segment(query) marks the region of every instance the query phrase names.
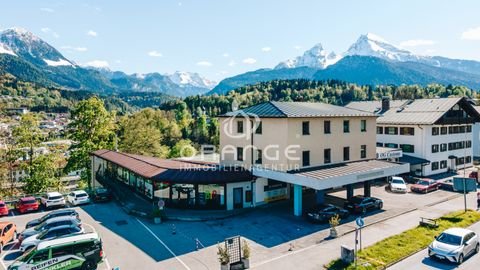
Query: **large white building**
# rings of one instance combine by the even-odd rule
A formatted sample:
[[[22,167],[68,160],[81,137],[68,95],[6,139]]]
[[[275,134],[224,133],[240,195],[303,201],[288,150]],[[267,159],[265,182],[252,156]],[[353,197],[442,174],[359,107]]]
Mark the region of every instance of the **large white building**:
[[[445,98],[410,100],[398,100],[390,101],[387,97],[380,101],[373,101],[351,102],[347,107],[377,114],[377,146],[403,149],[403,156],[400,160],[410,163],[412,172],[421,176],[427,176],[471,166],[473,153],[472,142],[473,138],[472,127],[475,123],[480,121],[480,115],[466,98]]]

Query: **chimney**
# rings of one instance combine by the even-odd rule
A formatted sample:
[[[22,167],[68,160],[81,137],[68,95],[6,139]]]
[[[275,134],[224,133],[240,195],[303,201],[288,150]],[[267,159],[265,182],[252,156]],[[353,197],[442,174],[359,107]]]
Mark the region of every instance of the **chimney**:
[[[382,108],[381,106],[382,110],[380,111],[384,112],[388,111],[390,108],[390,100],[388,96],[383,96],[382,99]]]

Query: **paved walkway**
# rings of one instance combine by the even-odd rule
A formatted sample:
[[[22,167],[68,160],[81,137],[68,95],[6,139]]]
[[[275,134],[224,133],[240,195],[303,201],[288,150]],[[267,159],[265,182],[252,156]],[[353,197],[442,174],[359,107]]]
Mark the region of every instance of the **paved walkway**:
[[[285,251],[277,256],[260,261],[256,261],[253,256],[251,263],[252,269],[320,269],[326,264],[340,256],[340,245],[346,245],[352,247],[354,246],[354,232],[348,232],[352,229],[352,224],[346,224],[339,227],[340,233],[346,233],[346,234],[334,240],[323,241],[320,243],[291,251],[284,247]],[[418,225],[420,217],[426,216],[436,218],[452,211],[458,210],[463,208],[463,197],[458,194],[455,197],[441,203],[425,206],[413,211],[367,226],[371,222],[369,217],[365,218],[367,227],[363,229],[363,246],[365,247],[373,244],[383,239],[400,233]],[[475,193],[469,193],[467,200],[472,208],[475,198]]]

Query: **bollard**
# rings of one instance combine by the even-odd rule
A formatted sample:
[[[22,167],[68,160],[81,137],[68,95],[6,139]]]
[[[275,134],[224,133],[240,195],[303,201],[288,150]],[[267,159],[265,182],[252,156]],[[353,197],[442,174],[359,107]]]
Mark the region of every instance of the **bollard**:
[[[176,233],[176,228],[174,224],[172,224],[172,234],[175,235]]]

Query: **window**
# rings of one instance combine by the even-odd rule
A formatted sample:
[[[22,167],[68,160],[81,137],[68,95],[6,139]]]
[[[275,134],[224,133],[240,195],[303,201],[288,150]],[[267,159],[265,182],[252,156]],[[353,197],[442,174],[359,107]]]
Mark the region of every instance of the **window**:
[[[243,121],[237,121],[237,133],[242,134],[243,134],[244,131],[243,126]]]
[[[469,124],[466,128],[466,132],[468,133],[472,132],[472,126],[470,125]]]
[[[344,120],[343,123],[343,129],[344,133],[349,133],[349,120]]]
[[[398,144],[392,143],[385,143],[385,147],[390,148],[398,148]]]
[[[302,166],[309,166],[310,164],[310,151],[302,151]]]
[[[447,151],[447,144],[446,143],[442,143],[441,145],[440,143],[440,151],[443,152]]]
[[[361,145],[361,149],[360,158],[366,158],[367,154],[366,150],[367,151],[366,147],[368,146],[365,145]]]
[[[376,145],[378,147],[383,147],[383,143],[379,142],[377,142]]]
[[[330,134],[331,132],[331,125],[330,127],[331,122],[329,121],[324,121],[324,134]]]
[[[444,161],[440,161],[440,168],[443,169],[447,167],[447,160],[442,160]]]
[[[304,135],[308,135],[310,134],[309,127],[309,123],[308,121],[304,121],[303,123],[302,121],[302,134]]]
[[[465,163],[468,163],[466,164],[471,163],[471,159],[472,161],[471,156],[466,156],[465,161]]]
[[[414,134],[414,128],[410,127],[401,127],[400,130],[400,135],[409,135],[413,136]]]
[[[377,130],[376,128],[377,132],[377,134],[383,134],[383,127],[379,126],[377,126]]]
[[[432,171],[440,169],[439,168],[439,162],[432,162],[431,167],[432,167]]]
[[[259,121],[255,131],[255,134],[262,134],[262,123],[260,120],[260,123]]]
[[[243,148],[241,147],[237,147],[237,161],[243,161]]]
[[[434,136],[439,135],[439,127],[432,127],[432,135]]]
[[[396,127],[385,127],[385,134],[390,135],[397,135],[398,133],[398,128]]]
[[[414,153],[414,145],[406,144],[400,144],[400,148],[401,148],[403,152],[408,153]]]
[[[365,120],[361,120],[361,132],[366,132],[367,125],[367,121]]]
[[[350,148],[348,147],[344,147],[343,150],[343,159],[344,161],[348,161],[350,158],[349,159]]]
[[[456,165],[460,165],[464,164],[464,159],[465,161],[464,157],[460,157],[462,158],[457,158],[456,161]]]
[[[467,142],[466,140],[466,148],[468,148],[472,147],[472,141],[468,140]]]
[[[439,152],[439,145],[437,144],[433,144],[432,147],[432,153],[436,153]]]
[[[256,153],[256,157],[255,164],[262,164],[262,150],[258,150],[257,148]]]
[[[447,134],[448,132],[448,131],[447,127],[441,127],[440,130],[440,134],[443,135]]]
[[[460,126],[459,129],[459,133],[465,133],[466,129],[466,127],[464,126]]]
[[[49,249],[39,250],[30,260],[29,263],[36,263],[44,261],[48,259],[49,255]]]
[[[331,149],[324,149],[324,163],[326,164],[331,163]]]

